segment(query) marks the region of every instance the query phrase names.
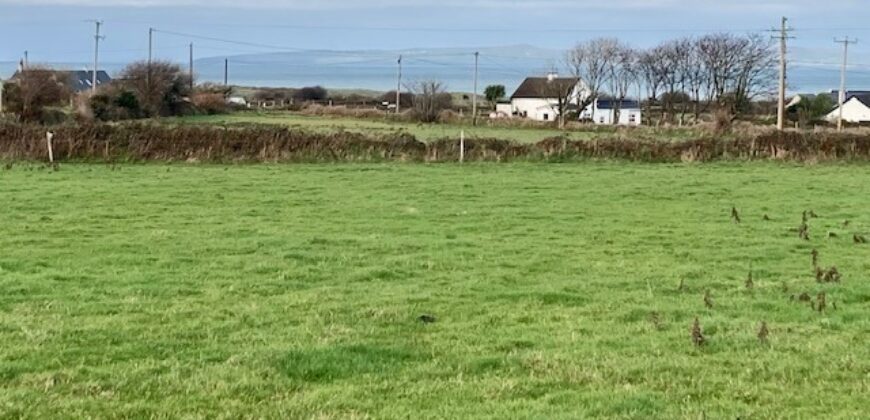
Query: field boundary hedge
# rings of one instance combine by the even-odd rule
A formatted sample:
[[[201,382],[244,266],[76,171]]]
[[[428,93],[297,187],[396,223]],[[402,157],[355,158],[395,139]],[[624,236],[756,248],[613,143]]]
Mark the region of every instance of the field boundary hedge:
[[[458,139],[443,139],[426,143],[409,134],[397,134],[386,137],[377,137],[353,132],[321,133],[273,126],[229,127],[194,125],[171,126],[154,123],[69,125],[54,128],[53,152],[57,161],[179,161],[220,163],[239,162],[371,162],[376,161],[457,162],[460,154]],[[608,139],[575,141],[557,137],[530,144],[494,139],[466,139],[465,158],[469,161],[487,161],[607,159],[654,162],[737,160],[774,160],[808,162],[847,160],[870,161],[870,135],[788,132],[766,133],[738,138],[718,139],[713,137],[679,141]],[[14,123],[0,123],[0,160],[47,160],[46,127]]]

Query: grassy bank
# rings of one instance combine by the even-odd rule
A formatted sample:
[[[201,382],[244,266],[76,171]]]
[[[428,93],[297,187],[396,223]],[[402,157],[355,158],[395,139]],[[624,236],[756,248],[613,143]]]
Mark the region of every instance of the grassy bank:
[[[243,112],[228,115],[196,116],[168,119],[167,123],[218,125],[239,125],[258,124],[273,125],[328,134],[347,132],[378,136],[394,135],[398,133],[407,133],[422,141],[428,142],[446,138],[458,138],[463,130],[468,138],[492,138],[522,143],[535,143],[545,139],[557,136],[563,136],[571,140],[581,140],[619,138],[628,135],[636,138],[641,137],[663,140],[686,140],[698,134],[689,129],[655,130],[649,129],[639,130],[611,127],[597,127],[589,126],[572,130],[560,130],[551,125],[501,121],[488,121],[484,118],[477,127],[467,123],[422,124],[418,123],[391,121],[385,119],[368,119],[332,116],[303,115],[299,113],[279,112],[267,113]]]
[[[713,164],[698,166],[595,163],[583,165],[299,165],[295,166],[65,165],[57,173],[20,163],[0,172],[0,383],[0,417],[59,418],[104,417],[345,418],[861,418],[870,404],[868,245],[855,245],[851,236],[870,232],[868,165]],[[810,253],[817,248],[822,267],[836,266],[843,275],[842,283],[816,283]],[[809,220],[810,242],[797,238],[802,211],[811,209],[821,217]],[[690,326],[698,316],[707,344],[699,349],[690,342]],[[813,299],[826,292],[826,308],[821,313],[799,299],[804,292]],[[766,344],[755,337],[763,320],[771,330]],[[730,221],[731,206],[739,208],[742,224]],[[423,314],[434,316],[434,324],[419,321]],[[744,285],[751,269],[754,288]],[[709,290],[713,307],[703,302]]]
[[[459,138],[446,138],[425,142],[405,132],[380,135],[345,132],[327,133],[269,125],[237,126],[218,126],[207,124],[171,125],[156,122],[119,124],[73,124],[53,127],[52,156],[62,162],[104,162],[179,161],[221,163],[254,162],[382,162],[389,161],[412,162],[458,162],[462,155],[468,161],[514,162],[519,161],[582,161],[600,159],[646,162],[704,162],[728,160],[773,160],[807,162],[834,161],[870,161],[870,135],[849,133],[769,132],[721,137],[706,136],[682,141],[639,138],[596,138],[589,140],[572,140],[566,137],[552,137],[533,144],[494,138],[467,138],[462,147]],[[45,161],[49,155],[45,129],[42,125],[0,124],[0,161]]]

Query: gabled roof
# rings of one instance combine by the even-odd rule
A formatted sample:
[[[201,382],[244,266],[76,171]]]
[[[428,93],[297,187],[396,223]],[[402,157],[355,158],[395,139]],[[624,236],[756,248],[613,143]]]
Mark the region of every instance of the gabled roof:
[[[74,91],[79,92],[87,90],[92,88],[93,75],[93,71],[69,71],[69,76],[71,85],[70,86]],[[112,79],[107,72],[101,70],[96,72],[97,80],[97,85],[99,86],[110,83]]]
[[[81,92],[92,89],[93,71],[87,70],[49,70],[54,74],[58,81],[65,81],[68,87],[75,92]],[[97,85],[99,86],[110,83],[112,79],[106,71],[101,70],[97,72]],[[20,72],[16,72],[12,77],[12,81],[16,79],[20,76]]]
[[[563,78],[558,77],[553,79],[546,77],[529,77],[520,85],[510,99],[541,99],[556,98],[555,92],[565,92],[576,87],[579,83],[580,79],[575,77]]]
[[[848,102],[851,98],[856,98],[866,106],[870,107],[870,91],[857,90],[855,91],[846,91],[845,102]],[[831,92],[831,98],[835,104],[839,103],[839,90],[835,90]]]

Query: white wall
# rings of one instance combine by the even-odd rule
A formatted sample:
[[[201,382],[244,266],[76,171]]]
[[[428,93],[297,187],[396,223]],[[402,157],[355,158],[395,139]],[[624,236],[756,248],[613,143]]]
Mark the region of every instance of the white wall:
[[[552,100],[532,98],[519,98],[512,100],[512,105],[513,113],[516,117],[525,118],[537,121],[554,121],[557,119],[558,101]]]
[[[511,117],[513,113],[513,104],[511,103],[498,103],[496,106],[496,113],[500,115],[504,115],[508,117]]]
[[[558,118],[558,99],[536,98],[517,98],[511,100],[512,112],[509,114],[514,117],[525,118],[531,119],[537,121],[556,121]],[[589,94],[585,84],[581,80],[572,92],[568,99],[568,104],[572,104],[577,102],[578,97],[587,98]]]
[[[844,121],[852,123],[870,122],[870,108],[869,108],[856,98],[852,98],[843,105],[843,117]],[[826,119],[831,122],[837,122],[839,118],[839,108],[827,115]]]
[[[604,110],[596,108],[593,116],[592,105],[589,105],[581,115],[581,118],[593,121],[595,124],[604,125],[610,125],[614,123],[615,111],[612,109],[608,109]],[[637,126],[642,124],[642,113],[641,109],[635,108],[626,108],[620,110],[619,117],[619,125],[632,126]]]

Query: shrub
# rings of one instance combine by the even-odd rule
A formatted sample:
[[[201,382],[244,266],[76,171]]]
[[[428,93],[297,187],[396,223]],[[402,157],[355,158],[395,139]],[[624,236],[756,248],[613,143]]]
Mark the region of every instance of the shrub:
[[[57,114],[46,108],[58,105],[71,96],[66,80],[59,80],[58,75],[55,71],[43,68],[30,68],[17,74],[16,83],[6,83],[4,93],[4,100],[9,111],[17,115],[19,119],[26,122],[49,123],[57,119]]]
[[[150,63],[140,61],[128,65],[121,73],[115,84],[130,92],[136,97],[144,117],[171,116],[183,115],[191,113],[192,108],[186,99],[191,95],[189,75],[176,64],[163,61],[158,61]]]
[[[192,101],[198,112],[210,115],[222,114],[227,112],[229,108],[223,95],[218,93],[198,93],[193,96]]]
[[[322,101],[328,99],[328,93],[326,89],[319,86],[313,87],[305,87],[300,89],[294,93],[294,99],[301,102]]]

